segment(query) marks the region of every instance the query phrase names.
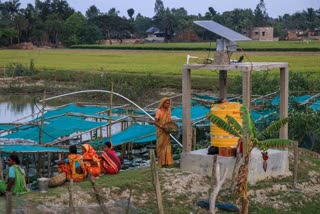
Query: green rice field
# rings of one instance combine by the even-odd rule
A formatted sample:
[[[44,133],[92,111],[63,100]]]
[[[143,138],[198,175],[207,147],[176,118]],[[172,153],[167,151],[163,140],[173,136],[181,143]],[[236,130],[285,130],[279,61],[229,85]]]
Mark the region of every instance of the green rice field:
[[[210,50],[215,50],[216,45],[215,42],[191,42],[189,43],[155,43],[133,44],[118,44],[108,45],[110,44],[102,45],[78,45],[72,47],[74,48],[102,49],[123,49],[156,50]],[[316,40],[306,40],[304,41],[254,41],[238,42],[238,48],[243,49],[249,51],[320,51],[320,41]]]
[[[193,59],[191,63],[202,63],[204,58],[213,58],[213,52],[203,51],[174,51],[130,50],[105,50],[71,49],[47,49],[25,50],[10,50],[4,49],[0,51],[0,67],[5,68],[11,63],[21,63],[27,67],[33,59],[36,69],[41,70],[72,71],[86,71],[115,72],[149,74],[181,75],[182,65],[186,63],[187,55],[200,57],[200,59]],[[241,55],[245,55],[244,61],[259,62],[288,62],[290,71],[303,72],[320,72],[320,52],[236,52],[230,59],[238,59]],[[196,75],[212,75],[212,71],[202,71],[196,71]]]

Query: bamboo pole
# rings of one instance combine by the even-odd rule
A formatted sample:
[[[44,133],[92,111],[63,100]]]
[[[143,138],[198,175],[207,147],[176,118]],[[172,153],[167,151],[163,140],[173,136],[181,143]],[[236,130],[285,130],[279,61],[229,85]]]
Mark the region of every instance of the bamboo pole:
[[[27,158],[26,165],[26,183],[29,183],[29,176],[30,162],[30,158],[29,160],[30,154],[26,154]]]
[[[53,155],[49,152],[47,153],[48,155],[48,176],[50,179],[51,175],[51,155]]]
[[[34,159],[35,159],[34,163],[36,163],[36,167],[35,165],[37,173],[37,177],[41,177],[40,166],[40,154],[39,153],[35,153],[34,155]]]
[[[107,214],[109,213],[103,202],[102,198],[101,198],[99,190],[97,186],[96,185],[95,181],[94,181],[92,176],[90,173],[88,177],[89,179],[89,180],[92,185],[92,187],[94,191],[96,198],[100,206],[101,210],[103,214]]]
[[[294,147],[294,164],[293,179],[293,188],[296,189],[297,182],[298,168],[298,155],[299,157],[298,148],[298,142],[295,142]]]
[[[73,188],[73,179],[70,179],[68,190],[69,192],[69,212],[70,214],[72,213],[76,213],[75,210],[73,203],[72,186]]]
[[[1,154],[2,150],[0,147],[0,180],[4,180],[3,171],[3,162]]]
[[[110,122],[109,130],[109,134],[110,134],[109,138],[112,143],[112,124],[111,126],[112,122],[112,113],[113,97],[113,81],[111,84],[110,102],[110,107],[109,116],[110,120],[109,124]]]
[[[39,143],[41,146],[43,139],[42,139],[43,137],[43,133],[44,117],[44,113],[46,102],[46,91],[44,91],[42,103],[41,116],[42,114],[40,124],[39,139]]]
[[[12,212],[12,193],[10,192],[6,192],[6,196],[5,194],[6,200],[6,214],[11,214]]]
[[[193,150],[195,150],[196,144],[196,129],[195,126],[192,130],[192,140]]]
[[[158,209],[159,214],[164,214],[163,202],[162,201],[161,190],[160,185],[157,168],[155,158],[155,154],[153,149],[151,149],[149,150],[150,156],[150,165],[152,174],[153,184],[155,189],[157,201]]]

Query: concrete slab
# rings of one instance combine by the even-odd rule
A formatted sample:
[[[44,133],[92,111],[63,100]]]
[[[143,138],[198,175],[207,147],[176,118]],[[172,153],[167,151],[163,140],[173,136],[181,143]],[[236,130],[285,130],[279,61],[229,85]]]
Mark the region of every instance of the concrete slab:
[[[258,181],[273,177],[274,178],[280,176],[289,176],[292,174],[289,169],[288,151],[283,150],[269,149],[268,152],[269,156],[268,163],[268,167],[266,172],[264,172],[263,167],[263,161],[262,156],[260,151],[256,149],[252,149],[249,165],[249,170],[248,181],[250,184],[254,184]],[[196,150],[188,153],[182,153],[181,156],[180,166],[182,170],[189,171],[202,175],[212,176],[213,156],[211,155],[207,155],[208,149],[205,149]],[[223,174],[227,166],[228,170],[227,178],[230,179],[232,178],[232,173],[235,162],[235,157],[229,157],[217,156],[217,162],[221,164],[221,174]]]

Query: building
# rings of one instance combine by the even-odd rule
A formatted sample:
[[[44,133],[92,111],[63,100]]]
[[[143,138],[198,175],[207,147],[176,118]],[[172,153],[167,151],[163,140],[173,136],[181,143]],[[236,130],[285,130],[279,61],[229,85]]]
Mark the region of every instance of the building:
[[[146,30],[147,36],[148,37],[144,39],[147,41],[150,42],[164,42],[165,39],[164,34],[163,32],[160,32],[160,29],[156,27],[152,27]]]
[[[242,30],[242,34],[254,40],[265,41],[273,41],[274,39],[273,34],[274,30],[273,27],[255,27],[251,28]]]

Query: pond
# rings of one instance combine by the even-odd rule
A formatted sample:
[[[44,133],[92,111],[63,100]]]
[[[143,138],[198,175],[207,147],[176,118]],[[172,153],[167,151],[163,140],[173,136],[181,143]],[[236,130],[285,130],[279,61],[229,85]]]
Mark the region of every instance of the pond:
[[[10,123],[14,122],[18,120],[21,122],[25,122],[33,119],[37,117],[42,107],[43,106],[39,103],[35,102],[35,97],[28,95],[1,95],[0,102],[0,123]],[[27,116],[32,115],[34,116],[29,117]]]
[[[0,123],[24,122],[26,122],[41,116],[40,113],[42,107],[42,103],[38,101],[41,100],[41,96],[37,95],[31,96],[33,95],[0,95]],[[100,103],[100,101],[96,99],[92,99],[91,97],[68,96],[70,97],[64,97],[51,100],[46,103],[46,109],[48,109],[59,106],[74,102]]]

